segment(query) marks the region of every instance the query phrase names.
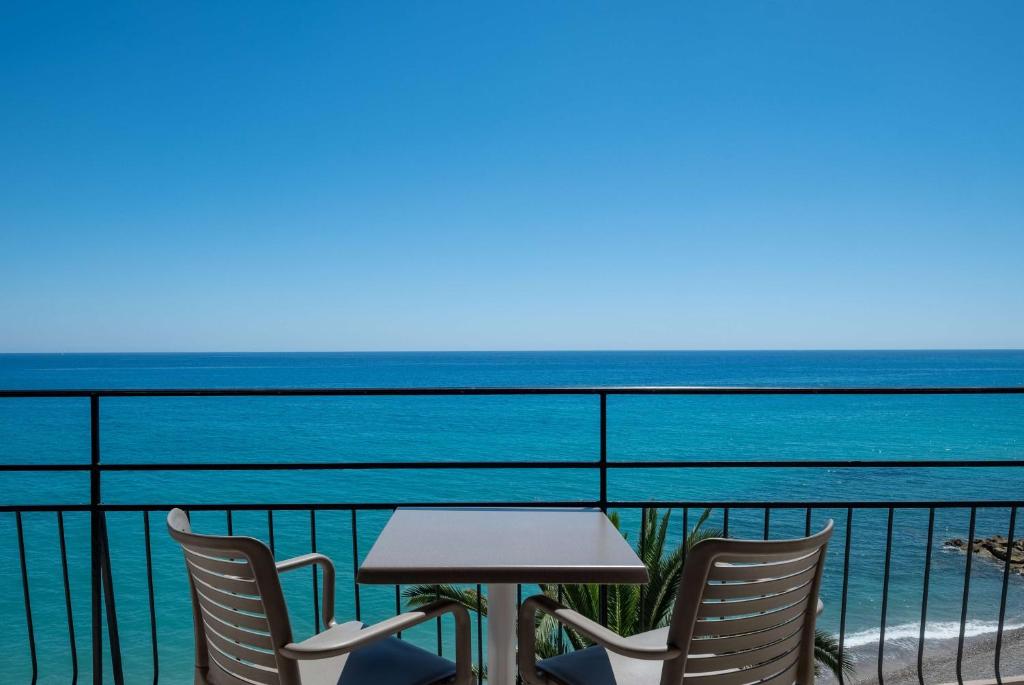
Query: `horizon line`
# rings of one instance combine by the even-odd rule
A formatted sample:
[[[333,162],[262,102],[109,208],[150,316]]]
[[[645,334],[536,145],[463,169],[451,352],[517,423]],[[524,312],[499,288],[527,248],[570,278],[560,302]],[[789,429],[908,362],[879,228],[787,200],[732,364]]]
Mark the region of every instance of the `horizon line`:
[[[758,352],[763,353],[826,352],[1024,352],[1024,347],[919,347],[807,348],[774,348],[738,347],[734,348],[612,348],[548,349],[536,348],[514,349],[436,349],[352,350],[189,350],[183,351],[161,350],[139,351],[128,350],[114,351],[0,351],[0,356],[51,355],[55,356],[72,355],[258,355],[282,354],[309,355],[436,354],[584,354],[607,353],[721,353]]]

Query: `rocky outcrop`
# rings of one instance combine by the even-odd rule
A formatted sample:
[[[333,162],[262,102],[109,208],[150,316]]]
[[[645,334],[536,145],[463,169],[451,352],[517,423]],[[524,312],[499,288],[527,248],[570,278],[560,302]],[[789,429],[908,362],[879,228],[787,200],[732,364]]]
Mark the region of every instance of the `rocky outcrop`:
[[[972,543],[960,538],[955,538],[945,541],[945,546],[966,552],[968,548],[980,557],[985,558],[1005,564],[1009,555],[1011,572],[1024,575],[1024,539],[1015,539],[1012,546],[1008,545],[1007,537],[997,535],[985,538],[976,538]]]

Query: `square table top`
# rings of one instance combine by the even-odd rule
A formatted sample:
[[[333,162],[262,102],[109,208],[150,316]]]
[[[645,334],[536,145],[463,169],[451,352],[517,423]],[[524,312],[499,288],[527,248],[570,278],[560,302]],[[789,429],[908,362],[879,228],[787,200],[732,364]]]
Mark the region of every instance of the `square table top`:
[[[357,578],[360,583],[377,584],[495,583],[558,583],[641,584],[649,581],[647,569],[621,534],[600,510],[589,508],[400,508],[395,511],[360,567]]]

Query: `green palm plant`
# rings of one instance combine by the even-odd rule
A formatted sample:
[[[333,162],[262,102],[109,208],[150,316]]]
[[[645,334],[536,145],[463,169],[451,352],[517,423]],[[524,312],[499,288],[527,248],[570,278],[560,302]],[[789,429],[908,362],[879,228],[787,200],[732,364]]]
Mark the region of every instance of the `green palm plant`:
[[[705,509],[686,533],[685,540],[674,549],[666,552],[667,535],[672,511],[668,510],[661,515],[657,509],[644,509],[636,548],[637,554],[647,568],[650,580],[647,585],[607,585],[607,626],[620,635],[629,636],[669,625],[680,578],[688,551],[701,540],[723,536],[723,531],[706,525],[712,509]],[[487,615],[487,600],[473,589],[462,588],[452,585],[415,585],[405,589],[403,594],[410,606],[420,606],[439,598],[454,600],[472,611]],[[545,613],[537,621],[536,651],[539,657],[548,658],[563,653],[565,639],[575,649],[583,649],[591,643],[573,629],[564,628]],[[599,620],[601,596],[599,585],[542,585],[541,592],[593,620]],[[826,668],[837,676],[854,672],[850,655],[842,653],[835,637],[825,631],[817,630],[815,644],[816,665]],[[621,531],[618,513],[608,515],[614,526]]]

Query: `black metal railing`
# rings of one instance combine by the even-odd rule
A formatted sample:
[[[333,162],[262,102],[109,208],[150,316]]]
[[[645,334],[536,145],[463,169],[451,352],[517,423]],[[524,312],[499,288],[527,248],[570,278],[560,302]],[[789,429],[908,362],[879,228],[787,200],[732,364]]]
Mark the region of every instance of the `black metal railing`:
[[[88,503],[0,504],[0,513],[14,514],[32,684],[40,677],[22,514],[32,512],[54,513],[58,530],[72,682],[78,682],[79,668],[65,527],[65,513],[86,512],[90,519],[91,658],[93,683],[103,682],[105,652],[109,653],[111,678],[118,685],[125,682],[110,556],[107,513],[140,512],[144,529],[153,683],[160,679],[150,522],[150,513],[169,509],[166,503],[114,503],[103,500],[103,474],[119,472],[229,471],[390,470],[586,469],[598,472],[597,497],[569,500],[452,501],[448,500],[308,503],[282,502],[176,502],[190,512],[224,511],[230,535],[235,511],[265,511],[270,548],[275,549],[274,512],[308,511],[311,551],[317,549],[317,511],[350,511],[353,566],[352,597],[357,621],[361,616],[360,588],[354,577],[360,554],[358,532],[359,512],[392,510],[401,506],[494,506],[597,507],[603,510],[640,510],[670,508],[682,511],[684,537],[691,508],[720,510],[723,532],[729,536],[730,511],[763,511],[763,538],[769,537],[772,512],[789,510],[804,511],[805,533],[809,534],[814,510],[837,510],[844,513],[843,570],[838,640],[841,652],[845,646],[850,570],[851,536],[857,510],[887,511],[887,522],[877,666],[879,682],[884,682],[883,668],[895,512],[905,510],[927,511],[928,520],[917,654],[917,678],[924,685],[924,650],[936,512],[951,509],[969,510],[968,541],[973,540],[978,511],[992,509],[1008,511],[1008,551],[1013,546],[1018,508],[1023,505],[1024,479],[1010,482],[1006,499],[919,501],[730,501],[616,500],[608,496],[608,473],[618,469],[780,469],[821,468],[834,469],[1001,468],[1022,469],[1024,458],[990,459],[853,459],[727,460],[689,459],[614,461],[608,459],[608,396],[630,395],[1022,395],[1024,387],[821,388],[815,387],[769,387],[403,388],[0,390],[0,398],[83,398],[89,401],[89,464],[0,464],[0,473],[80,472],[89,474]],[[101,402],[104,398],[229,397],[496,396],[562,395],[598,397],[599,449],[595,459],[546,461],[528,460],[363,461],[168,463],[107,463],[101,458]],[[1003,568],[993,664],[996,681],[1002,682],[1001,663],[1012,555],[1008,553]],[[955,676],[961,682],[973,558],[969,550],[965,562]],[[314,567],[312,584],[314,625],[319,625],[318,581]],[[477,661],[483,667],[482,620],[477,616]],[[607,622],[607,597],[602,593],[601,621]],[[400,587],[395,586],[395,612],[401,611]],[[437,650],[443,650],[439,620]]]

